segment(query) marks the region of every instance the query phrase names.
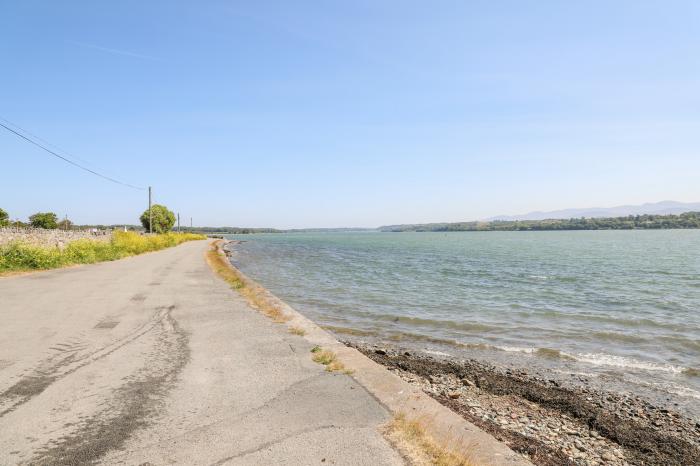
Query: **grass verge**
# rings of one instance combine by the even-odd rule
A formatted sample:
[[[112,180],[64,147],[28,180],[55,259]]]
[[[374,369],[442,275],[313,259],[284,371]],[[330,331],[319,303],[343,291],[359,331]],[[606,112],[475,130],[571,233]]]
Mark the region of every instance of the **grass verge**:
[[[168,233],[148,236],[132,232],[124,232],[116,231],[110,241],[99,241],[88,239],[82,239],[70,242],[65,248],[34,246],[17,241],[0,246],[0,273],[5,274],[18,272],[51,269],[75,265],[117,260],[122,258],[175,246],[187,241],[206,239],[205,235]]]
[[[245,278],[240,272],[229,264],[227,258],[218,252],[218,247],[220,242],[216,240],[206,254],[206,259],[212,269],[225,281],[234,289],[238,291],[248,302],[251,306],[278,323],[283,323],[289,321],[290,317],[285,314],[280,308],[267,297],[264,289],[258,285]]]
[[[303,336],[306,334],[306,331],[299,327],[293,326],[289,328],[289,333],[296,335]]]
[[[409,420],[402,414],[398,414],[384,428],[384,435],[398,451],[410,460],[411,464],[423,466],[431,465],[440,466],[474,466],[467,453],[449,445],[449,442],[440,443],[427,433],[425,424],[415,420]]]
[[[348,375],[353,373],[353,371],[345,368],[342,362],[337,359],[337,355],[333,351],[323,349],[316,345],[311,351],[313,354],[312,358],[314,362],[321,364],[326,366],[326,371],[331,372],[341,372]]]

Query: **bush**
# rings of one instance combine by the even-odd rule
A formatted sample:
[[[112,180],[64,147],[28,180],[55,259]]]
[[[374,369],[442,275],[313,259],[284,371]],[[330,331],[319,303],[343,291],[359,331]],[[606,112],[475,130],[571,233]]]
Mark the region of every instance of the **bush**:
[[[60,267],[65,265],[61,252],[56,248],[43,248],[15,242],[4,246],[0,250],[0,271],[10,270],[45,269]]]
[[[133,232],[124,232],[116,231],[109,242],[86,239],[77,240],[68,244],[64,250],[29,245],[19,242],[15,242],[0,246],[0,272],[11,271],[48,269],[77,264],[87,264],[115,260],[125,257],[175,246],[187,241],[206,239],[205,235],[168,233],[159,235],[146,236]]]
[[[159,234],[169,232],[173,227],[176,220],[175,214],[162,205],[156,204],[151,206],[151,214],[148,209],[144,211],[140,218],[141,223],[147,232],[150,231],[150,219],[152,216],[153,224],[152,232]]]
[[[9,224],[9,216],[7,212],[1,208],[0,209],[0,227],[8,226]]]
[[[58,225],[57,222],[57,215],[52,212],[39,212],[29,217],[29,219],[31,226],[37,228],[52,229],[56,229]]]

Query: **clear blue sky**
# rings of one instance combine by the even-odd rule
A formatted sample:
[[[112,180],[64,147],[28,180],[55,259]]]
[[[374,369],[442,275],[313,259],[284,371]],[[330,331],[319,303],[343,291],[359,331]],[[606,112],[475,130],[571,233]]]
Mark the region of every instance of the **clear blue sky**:
[[[700,3],[696,1],[375,1],[75,1],[4,1],[0,18],[0,116],[45,139],[105,174],[138,185],[154,185],[155,198],[198,224],[283,227],[377,226],[381,224],[465,220],[536,210],[613,205],[665,200],[700,201]],[[0,206],[21,219],[36,211],[53,210],[78,222],[135,223],[147,200],[145,193],[115,185],[73,168],[2,130],[0,137]]]

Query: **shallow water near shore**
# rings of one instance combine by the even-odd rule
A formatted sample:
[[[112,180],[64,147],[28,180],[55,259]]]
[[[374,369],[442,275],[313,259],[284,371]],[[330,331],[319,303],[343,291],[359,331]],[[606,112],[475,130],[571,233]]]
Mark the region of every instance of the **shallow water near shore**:
[[[574,378],[609,389],[636,392],[676,407],[700,419],[700,230],[663,230],[651,231],[481,232],[437,233],[380,233],[376,232],[231,235],[227,238],[244,241],[232,247],[232,261],[244,272],[320,324],[337,333],[370,340],[389,340],[428,351],[466,357],[476,357]]]

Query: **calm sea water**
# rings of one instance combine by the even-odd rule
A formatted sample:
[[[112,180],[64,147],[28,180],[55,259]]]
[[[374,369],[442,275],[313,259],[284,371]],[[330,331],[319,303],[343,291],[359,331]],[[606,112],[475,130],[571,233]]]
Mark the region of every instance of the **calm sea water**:
[[[339,332],[416,344],[425,350],[449,354],[478,353],[572,375],[586,374],[604,385],[648,390],[700,414],[700,231],[665,230],[661,231],[491,232],[435,233],[340,233],[252,235],[230,236],[245,241],[233,248],[233,260],[244,272],[320,324]]]

